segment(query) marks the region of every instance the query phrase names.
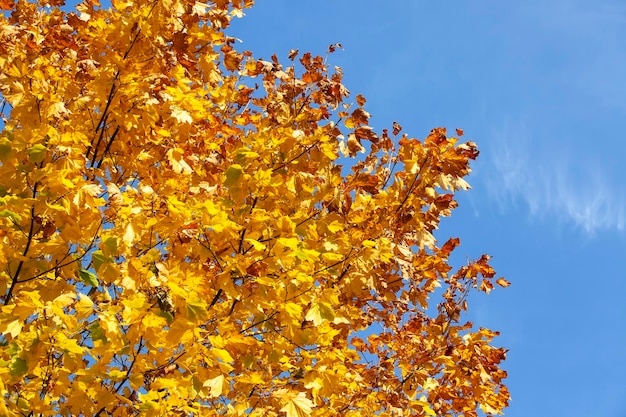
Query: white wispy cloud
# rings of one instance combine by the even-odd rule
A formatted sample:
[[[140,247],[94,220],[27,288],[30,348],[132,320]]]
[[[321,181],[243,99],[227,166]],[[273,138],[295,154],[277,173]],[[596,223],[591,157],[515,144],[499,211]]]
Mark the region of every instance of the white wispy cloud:
[[[520,53],[527,53],[533,64],[526,73],[518,74],[520,83],[526,83],[530,95],[519,94],[519,107],[513,122],[501,113],[502,122],[493,133],[493,139],[483,148],[489,156],[489,168],[483,177],[488,184],[490,194],[504,210],[512,203],[522,203],[532,216],[559,223],[572,224],[590,234],[612,230],[626,232],[626,180],[622,177],[620,156],[621,143],[614,133],[620,130],[626,106],[623,99],[626,90],[622,81],[626,63],[623,52],[623,30],[626,19],[626,5],[620,0],[600,0],[592,3],[581,0],[557,0],[549,2],[531,1],[519,6],[525,21],[535,29],[532,48],[520,49]]]
[[[481,172],[481,176],[487,183],[490,196],[496,200],[503,210],[511,204],[522,202],[528,209],[531,215],[548,221],[573,224],[591,235],[604,230],[624,231],[626,227],[626,188],[624,181],[609,172],[606,168],[596,161],[585,158],[584,149],[580,149],[581,154],[568,154],[555,148],[547,149],[539,144],[519,137],[499,135],[503,139],[495,141],[489,150],[490,158],[490,169]]]

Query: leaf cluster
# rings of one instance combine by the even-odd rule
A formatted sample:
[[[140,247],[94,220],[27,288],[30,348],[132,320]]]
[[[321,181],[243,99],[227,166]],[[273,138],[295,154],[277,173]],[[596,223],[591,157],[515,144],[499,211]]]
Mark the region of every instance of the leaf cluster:
[[[71,12],[63,11],[60,0],[0,0],[0,87],[3,121],[0,144],[0,415],[58,415],[398,416],[499,414],[509,399],[500,365],[507,351],[492,345],[496,332],[477,328],[462,319],[470,290],[487,291],[509,283],[496,277],[486,255],[454,271],[448,260],[459,239],[439,245],[432,233],[457,205],[453,193],[470,188],[465,179],[478,152],[474,142],[462,142],[439,127],[421,141],[403,134],[399,123],[377,134],[370,126],[365,98],[357,94],[352,104],[339,68],[329,68],[328,58],[291,51],[285,66],[274,55],[268,62],[238,49],[225,31],[232,17],[239,17],[253,1],[115,0],[107,10],[95,0],[84,0]]]

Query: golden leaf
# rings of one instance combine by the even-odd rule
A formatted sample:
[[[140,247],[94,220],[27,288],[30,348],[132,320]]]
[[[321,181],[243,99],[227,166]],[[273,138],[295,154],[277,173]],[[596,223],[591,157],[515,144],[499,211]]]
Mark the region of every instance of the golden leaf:
[[[22,329],[23,326],[21,320],[16,319],[10,322],[3,326],[5,328],[3,329],[1,334],[5,335],[8,334],[12,336],[12,338],[13,338],[17,337],[20,333]]]
[[[284,405],[279,411],[286,413],[286,417],[306,417],[310,416],[314,405],[312,401],[306,397],[305,393],[299,391],[295,396],[292,391],[284,390],[280,390],[274,395],[283,400]]]
[[[182,123],[186,123],[190,124],[193,123],[193,119],[189,113],[189,112],[180,108],[176,106],[172,106],[172,111],[171,115],[179,122]]]
[[[227,379],[221,374],[213,378],[206,380],[203,384],[204,387],[208,387],[210,390],[209,396],[213,397],[218,397],[227,391],[229,387]]]
[[[131,246],[135,240],[135,231],[132,223],[129,222],[126,227],[125,230],[122,240],[127,246]]]

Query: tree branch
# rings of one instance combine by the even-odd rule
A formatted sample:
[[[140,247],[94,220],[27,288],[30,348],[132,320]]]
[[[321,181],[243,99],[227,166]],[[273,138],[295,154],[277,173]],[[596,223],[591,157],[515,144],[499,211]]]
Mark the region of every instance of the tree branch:
[[[24,264],[23,258],[19,263],[17,269],[15,273],[11,279],[11,284],[6,295],[5,296],[4,305],[8,305],[12,297],[13,292],[18,281],[22,268]],[[29,250],[34,236],[35,218],[35,208],[34,203],[31,207],[31,216],[29,230],[26,245],[21,256],[25,258]],[[36,197],[37,193],[38,182],[36,182],[33,187],[33,191],[32,196],[33,200]]]

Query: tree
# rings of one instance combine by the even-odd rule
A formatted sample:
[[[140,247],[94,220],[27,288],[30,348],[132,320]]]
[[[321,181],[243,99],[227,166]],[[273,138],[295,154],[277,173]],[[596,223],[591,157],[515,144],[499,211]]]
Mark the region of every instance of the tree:
[[[469,162],[479,155],[474,143],[447,136],[445,128],[434,129],[423,141],[407,137],[398,123],[377,135],[369,126],[364,97],[357,95],[351,103],[339,69],[328,70],[327,58],[290,51],[287,66],[238,51],[224,30],[253,0],[215,0],[206,4],[189,0],[115,0],[107,10],[95,0],[85,0],[69,13],[60,0],[0,0],[3,11],[0,48],[0,83],[4,124],[0,138],[0,333],[0,414],[9,416],[62,415],[394,416],[499,414],[509,401],[500,366],[506,351],[491,344],[496,332],[476,328],[462,318],[471,289],[489,293],[495,284],[509,285],[502,277],[496,280],[487,255],[454,271],[447,259],[460,242],[456,238],[439,245],[431,233],[457,205],[452,193],[468,187]]]

